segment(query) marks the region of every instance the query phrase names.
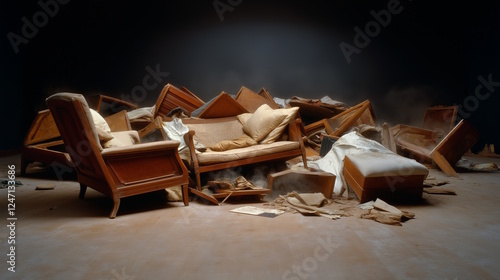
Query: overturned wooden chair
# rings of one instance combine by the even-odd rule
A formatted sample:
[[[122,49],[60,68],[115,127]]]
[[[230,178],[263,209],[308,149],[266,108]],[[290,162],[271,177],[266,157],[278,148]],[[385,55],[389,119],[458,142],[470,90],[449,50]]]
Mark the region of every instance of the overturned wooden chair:
[[[119,147],[103,148],[100,141],[98,131],[94,123],[94,119],[85,99],[82,95],[70,93],[58,93],[49,97],[46,101],[69,154],[75,167],[80,185],[80,198],[84,198],[87,186],[112,198],[114,205],[109,217],[115,218],[119,207],[121,198],[154,191],[176,186],[182,186],[183,202],[187,207],[188,203],[188,172],[178,154],[179,141],[163,141]]]

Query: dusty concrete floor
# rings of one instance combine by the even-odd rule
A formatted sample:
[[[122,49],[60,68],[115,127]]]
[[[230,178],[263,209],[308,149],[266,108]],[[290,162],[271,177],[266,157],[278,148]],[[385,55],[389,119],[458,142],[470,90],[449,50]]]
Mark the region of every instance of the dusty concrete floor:
[[[229,200],[221,207],[194,200],[187,208],[181,202],[165,203],[158,193],[124,199],[115,220],[107,219],[112,204],[109,199],[89,188],[85,200],[78,200],[78,183],[71,181],[57,181],[38,176],[17,177],[24,185],[16,188],[15,273],[8,271],[9,246],[6,240],[9,235],[7,215],[7,189],[0,189],[0,207],[3,219],[0,229],[0,279],[496,279],[500,278],[500,173],[460,173],[460,178],[450,178],[437,170],[431,170],[431,176],[451,181],[446,187],[456,190],[457,196],[432,195],[424,194],[422,202],[416,205],[398,205],[402,209],[414,212],[417,217],[398,227],[352,217],[342,218],[336,221],[287,213],[274,218],[259,217],[227,212],[243,205],[261,206],[262,202],[255,200]],[[5,178],[8,164],[20,164],[19,155],[1,158],[0,178]],[[35,185],[49,181],[57,186],[54,190],[35,190]],[[500,165],[500,159],[471,157],[474,162],[494,162]]]

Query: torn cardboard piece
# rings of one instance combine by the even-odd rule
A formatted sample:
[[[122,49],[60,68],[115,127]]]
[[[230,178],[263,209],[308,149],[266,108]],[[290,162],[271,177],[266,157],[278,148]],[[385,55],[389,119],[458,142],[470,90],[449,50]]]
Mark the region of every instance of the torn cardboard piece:
[[[423,191],[424,192],[428,194],[447,195],[456,195],[456,191],[453,190],[448,188],[434,187],[427,187],[429,188],[424,188]]]
[[[368,211],[368,212],[361,215],[360,217],[364,219],[370,219],[384,224],[401,226],[401,223],[415,217],[415,214],[407,211],[403,211],[391,205],[380,199],[376,199],[375,202],[366,203],[359,206]]]
[[[495,163],[475,163],[469,160],[462,158],[455,165],[455,167],[462,169],[471,171],[484,172],[492,172],[499,171],[500,169]]]
[[[277,198],[271,203],[269,205],[282,207],[287,208],[291,211],[295,211],[304,215],[311,215],[320,216],[331,219],[339,219],[341,216],[339,212],[322,206],[330,205],[330,201],[321,193],[303,193],[291,192],[286,195],[281,195]]]
[[[304,170],[289,170],[291,169],[267,175],[267,187],[272,191],[265,198],[266,201],[272,201],[280,195],[285,195],[293,191],[300,193],[310,193],[321,192],[326,198],[331,198],[333,193],[333,188],[335,181],[335,177],[333,174],[325,172],[316,172]]]
[[[234,209],[230,210],[230,212],[244,214],[257,216],[268,217],[273,218],[282,214],[286,212],[281,210],[268,208],[263,208],[251,206],[245,206]]]

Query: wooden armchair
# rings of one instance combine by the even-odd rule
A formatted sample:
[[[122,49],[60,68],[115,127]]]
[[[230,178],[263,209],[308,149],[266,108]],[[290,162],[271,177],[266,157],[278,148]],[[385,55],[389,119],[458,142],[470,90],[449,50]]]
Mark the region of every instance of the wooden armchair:
[[[90,187],[112,198],[114,205],[109,217],[115,218],[119,207],[121,198],[149,192],[175,186],[182,185],[183,203],[188,206],[188,172],[181,160],[177,150],[180,142],[174,141],[162,141],[128,146],[103,149],[98,138],[98,134],[86,101],[82,95],[70,93],[58,93],[49,97],[46,101],[69,154],[75,167],[80,185],[80,198],[84,197],[87,187]]]

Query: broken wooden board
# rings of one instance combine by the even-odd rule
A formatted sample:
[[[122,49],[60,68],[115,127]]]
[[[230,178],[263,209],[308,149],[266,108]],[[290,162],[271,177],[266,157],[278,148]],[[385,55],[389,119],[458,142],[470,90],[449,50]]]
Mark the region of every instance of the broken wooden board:
[[[299,107],[299,113],[305,124],[307,125],[324,120],[322,119],[333,117],[335,114],[335,112],[327,108],[322,107],[320,101],[310,100],[305,100],[295,97],[295,99],[292,98],[289,102],[290,107]]]
[[[387,123],[384,123],[382,126],[382,145],[394,153],[397,153],[397,149],[396,144],[390,129]]]
[[[438,141],[442,139],[452,130],[456,123],[456,118],[457,114],[458,106],[434,106],[426,109],[421,127],[436,132]]]
[[[390,130],[397,148],[397,153],[406,157],[411,158],[423,163],[432,163],[432,158],[430,154],[432,150],[437,144],[437,135],[434,131],[412,126],[400,124],[392,127]]]
[[[227,93],[223,91],[214,99],[198,114],[197,118],[203,118],[207,119],[216,118],[230,117],[240,115],[238,114],[248,113],[248,110],[235,100]]]
[[[475,128],[468,122],[462,119],[431,152],[430,154],[432,158],[442,171],[449,176],[458,177],[458,175],[454,169],[454,166],[462,157],[477,141],[479,137],[479,134]]]
[[[269,95],[270,96],[268,92],[261,90],[264,96],[258,94],[243,85],[234,99],[249,112],[254,113],[261,105],[265,104],[269,105],[273,109],[279,109],[279,106],[271,99],[266,98],[265,96]]]
[[[275,104],[279,107],[280,107],[274,100],[274,99],[267,89],[266,89],[262,87],[257,94],[265,98]]]
[[[56,125],[50,110],[46,109],[38,112],[24,140],[23,146],[21,150],[21,174],[25,175],[28,164],[35,162],[40,162],[49,164],[56,163],[66,167],[71,169],[75,166],[67,153],[62,140],[61,140],[59,131]]]
[[[156,102],[155,106],[155,110],[153,114],[153,119],[159,116],[163,118],[167,116],[169,112],[178,107],[183,108],[186,112],[190,113],[205,104],[205,102],[191,92],[186,89],[184,90],[178,88],[169,83],[162,90]]]
[[[335,181],[335,175],[325,172],[317,172],[297,170],[286,170],[284,171],[268,175],[268,189],[272,192],[265,197],[265,201],[272,201],[280,195],[284,195],[293,191],[301,193],[309,193],[320,192],[327,198],[331,198],[333,193],[333,189]]]
[[[342,136],[347,130],[353,126],[363,124],[374,126],[376,125],[375,120],[375,115],[373,109],[369,100],[366,100],[348,109],[341,113],[330,118],[324,119],[324,126],[327,134],[334,136]]]

